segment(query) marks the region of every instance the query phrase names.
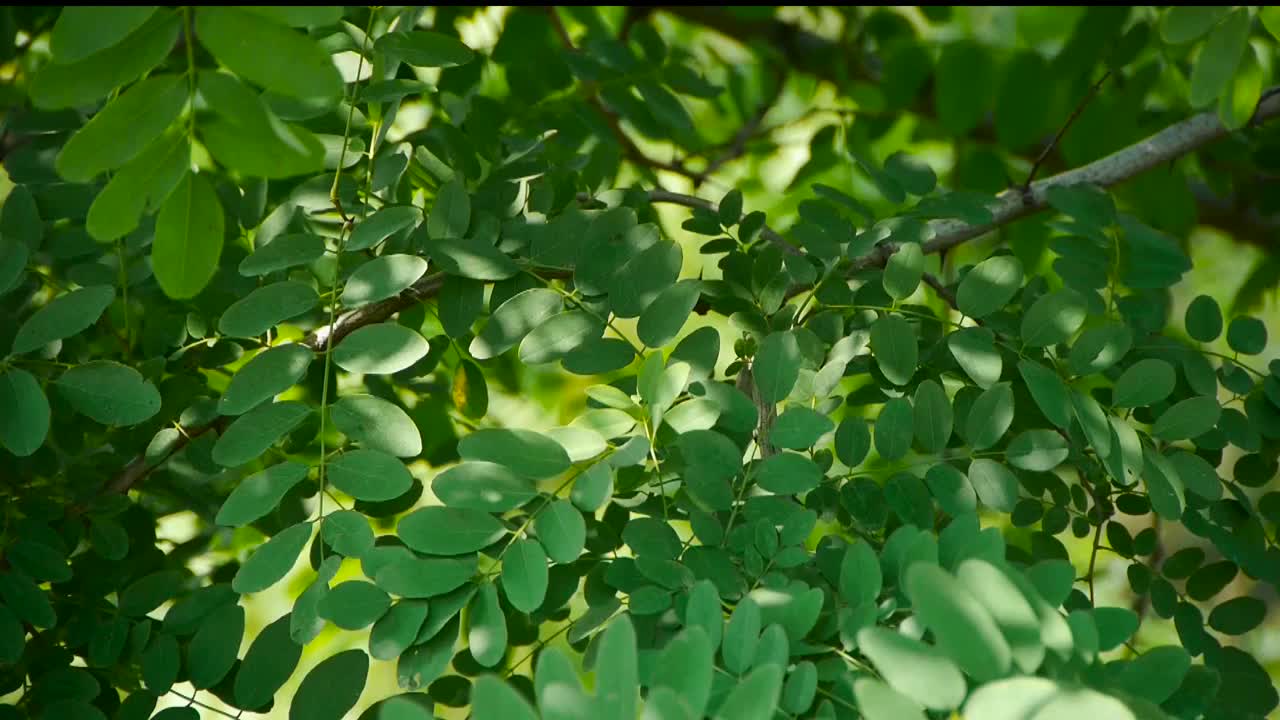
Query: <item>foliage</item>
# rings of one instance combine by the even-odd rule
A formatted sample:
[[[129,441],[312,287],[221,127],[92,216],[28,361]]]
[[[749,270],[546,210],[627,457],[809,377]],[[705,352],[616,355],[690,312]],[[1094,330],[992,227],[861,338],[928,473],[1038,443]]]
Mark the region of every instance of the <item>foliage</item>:
[[[1111,8],[732,9],[207,7],[3,7],[5,200],[0,215],[0,435],[5,476],[0,601],[0,718],[191,718],[226,707],[298,720],[421,718],[851,718],[1262,718],[1279,702],[1265,668],[1237,644],[1265,621],[1264,586],[1280,585],[1280,495],[1269,490],[1280,450],[1280,365],[1257,366],[1269,329],[1249,312],[1280,275],[1274,258],[1261,262],[1228,312],[1208,293],[1173,312],[1192,268],[1187,240],[1200,222],[1248,243],[1271,211],[1255,178],[1275,176],[1280,151],[1276,8]],[[1132,605],[1102,603],[1099,552],[1124,559]],[[520,396],[534,393],[560,404],[556,418]],[[388,667],[398,689],[378,695],[373,678]],[[252,612],[265,597],[283,605],[265,619]],[[1194,539],[1168,552],[1171,528]]]

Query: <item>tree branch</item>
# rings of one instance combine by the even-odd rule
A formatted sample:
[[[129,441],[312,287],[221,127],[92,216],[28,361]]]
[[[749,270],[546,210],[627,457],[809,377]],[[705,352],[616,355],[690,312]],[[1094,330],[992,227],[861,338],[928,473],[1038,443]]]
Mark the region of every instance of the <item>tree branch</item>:
[[[1220,122],[1215,112],[1209,111],[1193,116],[1099,160],[1033,183],[1025,192],[1020,188],[1008,190],[997,196],[992,222],[980,225],[970,225],[958,220],[936,220],[928,223],[934,237],[922,246],[926,253],[942,252],[993,231],[1005,225],[1048,208],[1047,193],[1051,188],[1089,182],[1104,187],[1114,186],[1160,165],[1173,161],[1226,136],[1230,133]],[[396,296],[343,314],[330,328],[325,326],[309,334],[301,344],[322,353],[358,328],[385,320],[401,310],[434,297],[441,289],[444,277],[441,272],[424,277]],[[142,456],[130,462],[106,487],[107,492],[126,492],[193,438],[218,426],[220,420],[208,426],[187,429],[187,437],[176,442],[168,454],[149,463]],[[658,189],[649,192],[649,201],[713,210],[718,206],[709,200]],[[1250,123],[1258,125],[1280,116],[1280,89],[1279,85],[1264,92]],[[896,243],[886,243],[851,264],[854,270],[883,265],[896,249]],[[788,252],[799,254],[800,250],[767,227],[761,236]],[[561,279],[571,276],[568,270],[538,270],[547,279]]]
[[[928,223],[934,237],[922,246],[926,253],[941,252],[988,233],[1010,223],[1048,208],[1047,193],[1052,188],[1084,183],[1091,183],[1105,188],[1117,185],[1156,167],[1178,159],[1230,134],[1213,111],[1206,111],[1172,125],[1140,141],[1093,162],[1033,183],[1025,191],[1021,188],[1006,190],[997,196],[995,205],[991,207],[993,222],[973,226],[958,220],[935,220]],[[1280,116],[1280,85],[1264,91],[1251,122],[1256,126]],[[887,243],[855,262],[855,269],[883,265],[897,245]]]

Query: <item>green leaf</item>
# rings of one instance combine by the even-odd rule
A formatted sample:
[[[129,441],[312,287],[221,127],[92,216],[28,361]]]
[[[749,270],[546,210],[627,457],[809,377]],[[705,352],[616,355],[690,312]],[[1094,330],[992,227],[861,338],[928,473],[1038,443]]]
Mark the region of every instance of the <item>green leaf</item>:
[[[245,79],[270,91],[300,99],[334,99],[342,93],[342,79],[330,56],[317,44],[307,36],[270,21],[257,14],[229,7],[204,7],[196,13],[195,30],[200,42],[226,67]],[[270,48],[274,62],[261,62],[261,48]]]
[[[1234,131],[1244,128],[1253,117],[1262,94],[1267,78],[1256,48],[1247,44],[1241,62],[1225,90],[1219,97],[1218,112],[1219,118],[1227,129]],[[1188,261],[1186,267],[1191,268]]]
[[[331,461],[328,467],[328,476],[334,487],[352,497],[365,502],[382,502],[400,497],[410,488],[414,480],[405,466],[394,457],[378,450],[363,449],[346,452],[335,460]]]
[[[1147,487],[1152,507],[1161,517],[1170,520],[1178,520],[1182,515],[1185,502],[1185,494],[1180,477],[1165,457],[1144,446],[1143,451],[1143,466],[1142,475]]]
[[[461,238],[465,236],[471,222],[471,205],[470,198],[460,178],[456,176],[452,180],[444,184],[438,191],[427,221],[427,233],[430,238]]]
[[[1188,334],[1194,339],[1200,342],[1212,342],[1219,337],[1223,329],[1223,319],[1220,307],[1213,297],[1206,295],[1199,295],[1189,304],[1185,313],[1184,322]],[[1183,8],[1172,8],[1175,10]]]
[[[57,622],[56,613],[46,593],[30,579],[20,572],[2,572],[0,576],[0,598],[17,617],[38,628],[53,628]]]
[[[844,553],[839,572],[838,581],[840,595],[852,606],[874,603],[882,590],[883,578],[879,560],[875,552],[867,542],[855,542],[850,544]]]
[[[232,491],[218,512],[215,521],[220,525],[235,527],[246,525],[272,512],[286,493],[305,477],[308,470],[306,466],[296,462],[286,461],[267,468],[241,481]]]
[[[1011,383],[998,383],[985,391],[975,399],[966,419],[965,436],[971,446],[976,450],[982,450],[993,446],[1001,439],[1011,424],[1014,417],[1014,399]]]
[[[533,483],[504,466],[485,461],[467,461],[448,469],[432,479],[432,491],[444,505],[494,512],[503,512],[517,508],[537,496],[537,489]]]
[[[1066,440],[1055,431],[1039,429],[1025,431],[1016,436],[1010,443],[1006,455],[1010,464],[1021,469],[1037,472],[1048,472],[1060,465],[1067,459],[1069,452]]]
[[[783,452],[769,457],[762,461],[756,471],[755,478],[760,487],[780,495],[791,495],[808,491],[817,487],[822,478],[822,471],[812,460],[798,453]]]
[[[950,402],[942,386],[931,378],[918,384],[913,400],[914,422],[914,435],[922,450],[929,452],[938,452],[946,447],[952,434],[953,414]]]
[[[6,409],[4,413],[0,413],[0,445],[18,457],[30,456],[43,445],[51,424],[51,413],[48,399],[36,378],[28,372],[19,368],[11,368],[0,374],[0,406]]]
[[[511,605],[521,612],[532,613],[541,606],[545,598],[548,586],[547,555],[537,541],[526,539],[516,541],[509,546],[503,557],[501,574],[504,591]]]
[[[344,338],[334,351],[334,362],[347,371],[368,374],[391,374],[408,368],[426,355],[430,349],[427,341],[418,333],[397,323],[378,323],[360,328]]]
[[[394,296],[409,287],[426,273],[428,265],[426,260],[415,255],[393,254],[380,256],[357,268],[347,280],[341,298],[343,306],[350,308],[358,307]]]
[[[336,574],[342,562],[342,558],[335,556],[329,556],[317,567],[317,576],[296,599],[290,617],[290,636],[298,645],[304,645],[317,637],[323,630],[326,624],[319,616],[317,609],[320,602],[329,590],[329,583]]]
[[[1246,48],[1252,19],[1246,8],[1236,8],[1211,30],[1198,56],[1190,78],[1189,99],[1193,107],[1203,107],[1214,101],[1225,91],[1237,69]]]
[[[1115,224],[1117,218],[1114,200],[1106,190],[1094,184],[1086,182],[1080,182],[1069,184],[1056,184],[1046,190],[1046,198],[1051,206],[1066,215],[1080,221],[1087,227],[1095,229],[1109,227]]]
[[[875,442],[877,451],[883,460],[895,460],[904,457],[911,447],[914,431],[914,414],[909,401],[904,398],[894,398],[886,402],[875,422]]]
[[[882,280],[886,293],[895,300],[901,301],[911,296],[919,286],[924,270],[924,255],[919,245],[914,243],[905,243],[888,259]]]
[[[1267,332],[1266,325],[1257,318],[1249,316],[1241,316],[1233,319],[1228,327],[1227,336],[1228,344],[1232,350],[1245,355],[1258,355],[1265,350],[1267,343]]]
[[[772,333],[763,340],[756,354],[752,368],[752,375],[763,402],[774,404],[786,398],[794,387],[799,375],[800,357],[800,350],[795,336],[788,332]]]
[[[1168,44],[1182,44],[1190,42],[1202,36],[1220,21],[1228,11],[1227,7],[1217,6],[1174,6],[1165,11],[1161,17],[1159,27],[1161,38]]]
[[[219,437],[212,450],[212,459],[224,467],[237,467],[256,459],[283,437],[296,428],[311,415],[311,409],[300,402],[282,402],[264,404],[236,419]]]
[[[1014,474],[1001,464],[992,460],[983,458],[974,460],[969,467],[968,478],[978,497],[984,505],[1006,513],[1012,513],[1018,498],[1018,482]]]
[[[932,710],[944,710],[956,707],[963,701],[966,691],[964,678],[955,664],[932,648],[919,641],[883,627],[863,628],[858,634],[858,650],[871,660],[882,677],[891,687]]]
[[[187,173],[166,199],[157,216],[151,258],[156,280],[166,295],[177,300],[193,298],[203,290],[217,270],[224,237],[224,213],[216,192],[203,174]]]
[[[211,688],[219,683],[231,669],[236,659],[245,629],[245,609],[237,604],[226,604],[209,614],[202,622],[187,648],[186,667],[188,680],[197,689]]]
[[[171,131],[158,138],[114,174],[103,189],[98,193],[89,209],[85,227],[91,236],[100,242],[109,242],[120,238],[137,229],[141,214],[156,212],[182,178],[188,174],[190,162],[190,146],[182,134]]]
[[[158,571],[144,576],[127,586],[119,595],[119,607],[122,613],[133,616],[146,615],[177,594],[184,579],[181,573],[174,571]]]
[[[468,353],[479,361],[498,356],[518,343],[531,331],[562,310],[563,300],[557,292],[543,288],[532,288],[514,295],[499,306],[469,346]]]
[[[397,529],[399,536],[410,548],[429,555],[461,555],[474,552],[493,544],[507,532],[502,523],[486,512],[462,508],[431,506],[417,509],[400,520]]]
[[[316,292],[310,285],[295,281],[283,281],[261,287],[229,306],[219,319],[218,332],[228,336],[256,338],[283,322],[303,314],[315,307],[320,300]]]
[[[552,560],[557,563],[569,563],[577,559],[585,547],[587,536],[586,524],[581,513],[569,502],[557,499],[552,501],[534,517],[534,526],[538,539]]]
[[[648,247],[629,259],[616,270],[609,288],[609,297],[616,315],[623,318],[640,317],[664,290],[676,283],[682,264],[682,252],[678,243],[659,241]]]
[[[929,194],[935,189],[937,182],[936,174],[928,164],[903,152],[899,151],[894,153],[887,158],[884,164],[884,172],[910,194],[922,197]]]
[[[1178,689],[1191,665],[1191,658],[1182,647],[1165,645],[1149,649],[1133,659],[1121,668],[1116,680],[1119,687],[1129,693],[1155,704],[1163,703]]]
[[[54,383],[62,397],[77,411],[105,425],[116,426],[136,425],[154,416],[161,408],[161,396],[155,386],[134,369],[114,362],[101,360],[74,367],[67,371]]]
[[[826,415],[802,406],[793,406],[777,417],[770,431],[769,441],[776,447],[801,450],[811,447],[824,435],[834,429],[834,423]]]
[[[1060,428],[1068,428],[1072,415],[1072,410],[1066,386],[1057,373],[1031,360],[1021,360],[1018,365],[1020,373],[1037,405],[1048,420]]]
[[[1022,265],[1016,257],[1005,255],[990,258],[980,263],[965,274],[956,291],[956,302],[960,311],[973,318],[983,318],[1001,309],[1011,301],[1022,285],[1023,275]]]
[[[0,606],[0,661],[9,664],[15,663],[21,658],[25,648],[26,640],[26,630],[21,622],[7,607]]]
[[[783,667],[775,664],[767,664],[755,668],[738,682],[714,715],[714,720],[768,720],[774,716],[782,686]]]
[[[115,293],[113,286],[97,285],[79,289],[57,297],[38,310],[22,324],[13,340],[12,353],[23,354],[39,349],[52,342],[76,335],[95,324],[114,299]]]
[[[187,86],[180,75],[158,75],[139,82],[103,108],[81,129],[66,142],[56,159],[57,172],[65,179],[72,182],[88,182],[103,172],[120,167],[140,153],[166,130],[178,116],[187,101]]]
[[[646,346],[653,348],[664,346],[674,340],[690,316],[699,299],[702,286],[701,280],[687,279],[678,282],[661,291],[641,314],[637,327],[637,335]]]
[[[283,578],[292,568],[305,545],[310,540],[312,528],[310,524],[304,520],[281,531],[264,544],[258,547],[240,567],[232,582],[233,589],[240,594],[250,594],[266,590]]]
[[[318,236],[309,234],[288,234],[275,237],[270,243],[258,247],[239,264],[238,271],[246,277],[255,277],[302,265],[308,265],[324,255],[325,247],[323,239]]]
[[[236,674],[233,691],[238,706],[249,708],[260,708],[272,702],[277,692],[289,679],[299,662],[303,648],[291,638],[290,633],[291,614],[286,614],[262,629],[250,646]]]
[[[1086,319],[1088,310],[1085,298],[1077,292],[1069,288],[1064,288],[1046,294],[1037,299],[1023,315],[1020,334],[1024,343],[1029,347],[1045,347],[1066,341],[1079,329]]]
[[[375,537],[366,517],[358,512],[349,510],[340,510],[327,514],[321,528],[323,540],[337,553],[346,557],[360,558],[375,546]]]
[[[649,682],[651,696],[656,689],[663,688],[672,691],[696,715],[701,715],[711,695],[713,679],[714,649],[705,631],[697,626],[690,626],[670,640],[662,650],[653,671],[654,675]]]
[[[597,718],[632,718],[636,716],[640,684],[636,644],[636,634],[629,616],[625,614],[613,620],[600,637],[595,665],[596,677],[596,702]]]
[[[871,435],[866,421],[859,417],[845,417],[836,429],[834,447],[835,453],[842,463],[851,468],[859,466],[865,459],[870,449],[871,443]]]
[[[1211,397],[1197,396],[1177,403],[1162,413],[1152,426],[1152,434],[1167,442],[1198,437],[1212,429],[1216,425],[1221,414],[1221,408],[1216,399]]]
[[[744,597],[737,605],[731,615],[723,637],[721,652],[725,668],[731,672],[740,674],[750,667],[759,640],[762,622],[760,607],[751,597]]]
[[[357,251],[375,247],[407,228],[413,227],[422,217],[421,209],[410,205],[384,207],[357,224],[344,246],[344,251]]]
[[[356,649],[343,651],[325,659],[308,673],[295,692],[289,710],[289,720],[342,720],[358,701],[364,689],[368,673],[369,658],[363,651]]]
[[[420,558],[406,552],[401,556],[378,568],[373,578],[378,585],[389,593],[407,598],[429,598],[450,593],[466,584],[476,574],[477,560],[474,554],[457,558]],[[380,548],[375,548],[362,559],[365,563]]]
[[[300,344],[289,343],[272,347],[257,355],[240,368],[232,378],[219,402],[218,411],[224,415],[241,415],[290,388],[301,379],[314,356],[310,349]]]
[[[30,254],[30,250],[26,244],[15,239],[6,239],[2,223],[0,223],[0,297],[12,290],[20,281],[25,271]],[[0,215],[4,211],[0,210]]]
[[[1104,652],[1113,649],[1128,640],[1139,627],[1139,618],[1134,612],[1127,608],[1117,607],[1098,607],[1093,610],[1093,618],[1098,631],[1099,641],[1099,650]]]
[[[912,699],[898,692],[879,680],[865,676],[857,678],[854,682],[854,693],[862,716],[869,720],[925,720],[926,717],[921,707]]]
[[[1267,613],[1267,605],[1262,601],[1256,598],[1248,596],[1241,596],[1226,601],[1214,607],[1209,616],[1208,621],[1209,626],[1221,633],[1229,635],[1242,635],[1258,627],[1263,621]]]
[[[1179,450],[1168,456],[1168,461],[1184,487],[1203,498],[1210,500],[1219,500],[1222,495],[1222,483],[1214,466],[1199,456],[1188,452]]]
[[[199,74],[198,86],[200,94],[214,114],[201,119],[199,126],[202,141],[213,157],[219,164],[244,176],[267,178],[282,178],[319,172],[325,165],[325,147],[316,136],[304,128],[282,122],[258,93],[228,74],[205,71]]]
[[[977,495],[965,474],[949,464],[941,463],[930,468],[926,473],[925,482],[932,495],[944,512],[955,518],[977,511]]]
[[[1002,359],[995,347],[991,332],[981,328],[966,328],[947,335],[948,347],[953,357],[965,372],[979,387],[988,388],[998,381],[1002,373]]]
[[[526,699],[518,692],[496,676],[484,675],[477,680],[472,691],[472,715],[475,720],[538,720],[538,715]]]
[[[1113,404],[1117,407],[1139,407],[1153,405],[1165,399],[1173,391],[1176,381],[1174,369],[1165,361],[1148,357],[1133,364],[1119,377],[1113,390]]]
[[[499,281],[512,277],[520,272],[520,266],[483,236],[461,239],[449,237],[431,237],[426,243],[425,249],[435,263],[445,272],[462,277],[485,281]]]
[[[359,630],[370,626],[390,608],[390,599],[387,593],[372,583],[361,581],[347,581],[334,586],[321,600],[317,608],[320,616],[329,620],[343,630]]]
[[[427,602],[422,600],[402,600],[397,603],[375,623],[370,633],[369,644],[369,654],[376,660],[391,660],[399,657],[412,645],[428,615],[429,606]]]
[[[257,6],[242,8],[247,11],[261,15],[270,19],[275,22],[294,27],[322,26],[335,24],[342,18],[343,12],[341,6]]]
[[[1085,330],[1072,347],[1069,356],[1070,368],[1075,375],[1085,375],[1099,373],[1113,366],[1123,358],[1132,346],[1133,334],[1127,326],[1120,323],[1108,323]]]
[[[897,315],[887,314],[877,320],[871,327],[870,342],[872,354],[875,358],[884,376],[897,386],[907,385],[913,375],[918,364],[918,350],[915,330],[908,321]]]
[[[398,406],[381,398],[370,395],[348,395],[339,399],[331,408],[331,417],[336,428],[350,439],[369,449],[400,457],[414,457],[422,453],[422,438],[417,427],[407,413]]]
[[[604,323],[596,316],[585,311],[575,310],[556,315],[534,328],[520,342],[519,355],[521,362],[530,365],[544,364],[565,358],[593,340],[599,339],[604,329]]]
[[[493,462],[506,467],[523,476],[534,479],[552,478],[570,468],[571,462],[563,447],[553,439],[532,431],[489,428],[473,432],[463,437],[458,444],[458,452],[465,460]]]
[[[44,109],[70,108],[87,105],[108,95],[111,91],[136,79],[163,61],[173,48],[180,30],[181,13],[175,9],[166,9],[156,13],[122,40],[73,62],[53,62],[44,64],[32,79],[29,91],[35,106]],[[95,25],[90,32],[94,33],[97,43],[107,42],[113,34],[97,35],[99,28]],[[112,7],[109,11],[119,17],[120,9]]]
[[[946,44],[937,63],[938,76],[935,80],[934,99],[939,120],[943,127],[955,136],[964,135],[981,121],[994,97],[994,89],[997,85],[993,55],[989,49],[972,40],[965,39]]]
[[[906,571],[905,587],[917,617],[933,634],[938,647],[959,665],[964,672],[980,683],[1004,676],[1010,668],[1012,657],[1011,649],[994,620],[968,590],[938,566],[919,561]]]
[[[429,31],[392,32],[378,39],[377,46],[380,51],[394,55],[408,64],[418,67],[438,67],[445,68],[468,64],[473,58],[475,53],[458,39],[440,33]]]
[[[70,6],[60,12],[49,39],[49,47],[55,63],[64,64],[73,63],[117,44],[141,27],[155,14],[157,8],[153,6],[88,7]]]
[[[469,651],[477,663],[485,667],[493,667],[499,663],[506,653],[508,642],[508,632],[506,620],[499,603],[498,593],[495,585],[487,582],[479,588],[468,609],[468,639]]]
[[[452,338],[460,338],[470,333],[471,327],[481,313],[484,303],[485,285],[481,282],[446,274],[441,288],[437,307],[443,329]]]

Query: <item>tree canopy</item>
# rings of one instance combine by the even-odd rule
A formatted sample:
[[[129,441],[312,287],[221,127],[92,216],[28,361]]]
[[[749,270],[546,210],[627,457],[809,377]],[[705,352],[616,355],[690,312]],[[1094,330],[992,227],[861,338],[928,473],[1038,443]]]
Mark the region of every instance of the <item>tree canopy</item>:
[[[220,716],[329,720],[719,719],[1248,720],[1275,716],[1280,662],[1268,613],[1280,587],[1280,363],[1271,343],[1280,242],[1280,9],[1273,7],[30,7],[0,7],[0,703],[0,720],[187,720]]]

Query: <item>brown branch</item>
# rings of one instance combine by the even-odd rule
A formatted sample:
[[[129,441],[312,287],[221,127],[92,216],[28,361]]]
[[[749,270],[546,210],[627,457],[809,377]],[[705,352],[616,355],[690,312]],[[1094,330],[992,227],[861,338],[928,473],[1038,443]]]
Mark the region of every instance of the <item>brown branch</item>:
[[[1017,220],[1048,208],[1047,193],[1051,188],[1083,183],[1109,187],[1130,179],[1150,169],[1177,159],[1228,135],[1229,131],[1221,125],[1215,112],[1210,111],[1193,116],[1099,160],[1036,182],[1025,193],[1020,189],[1008,190],[997,196],[991,223],[971,225],[955,220],[936,220],[929,224],[934,237],[922,246],[925,253],[939,253],[986,234]],[[381,321],[414,304],[431,298],[439,292],[443,282],[444,274],[436,273],[424,277],[396,296],[352,311],[339,317],[330,330],[327,326],[309,334],[301,343],[321,353],[358,328]],[[125,492],[142,480],[148,473],[172,456],[172,452],[150,464],[141,458],[133,460],[106,488],[112,492]],[[1280,116],[1280,86],[1264,91],[1251,123],[1257,126]],[[658,189],[649,192],[650,201],[713,210],[718,206],[708,200]],[[851,264],[853,270],[883,265],[896,249],[895,243],[886,243]],[[791,253],[801,252],[771,229],[766,228],[762,236]],[[569,277],[568,270],[538,270],[543,277],[553,279]],[[214,428],[216,422],[210,426],[188,429],[187,434],[192,437]],[[794,296],[806,288],[796,287],[788,294]],[[179,441],[173,450],[183,448],[186,443]]]
[[[1025,192],[1020,188],[1007,190],[999,194],[991,210],[994,219],[990,223],[971,225],[959,220],[936,220],[928,223],[934,237],[922,246],[926,254],[941,252],[991,232],[1017,220],[1048,209],[1047,192],[1053,188],[1086,183],[1106,188],[1122,183],[1149,170],[1180,158],[1231,134],[1221,123],[1215,111],[1207,111],[1173,124],[1154,134],[1098,160],[1035,182]],[[1280,85],[1264,91],[1254,114],[1253,124],[1263,124],[1280,116]],[[855,269],[882,265],[897,247],[892,243],[886,243],[854,263]]]
[[[1060,142],[1070,128],[1083,112],[1090,102],[1098,93],[1101,87],[1111,75],[1111,71],[1107,70],[1097,82],[1093,83],[1066,121],[1034,161],[1026,181],[1022,185],[1023,191],[1028,191],[1042,165],[1046,160],[1057,148]]]

